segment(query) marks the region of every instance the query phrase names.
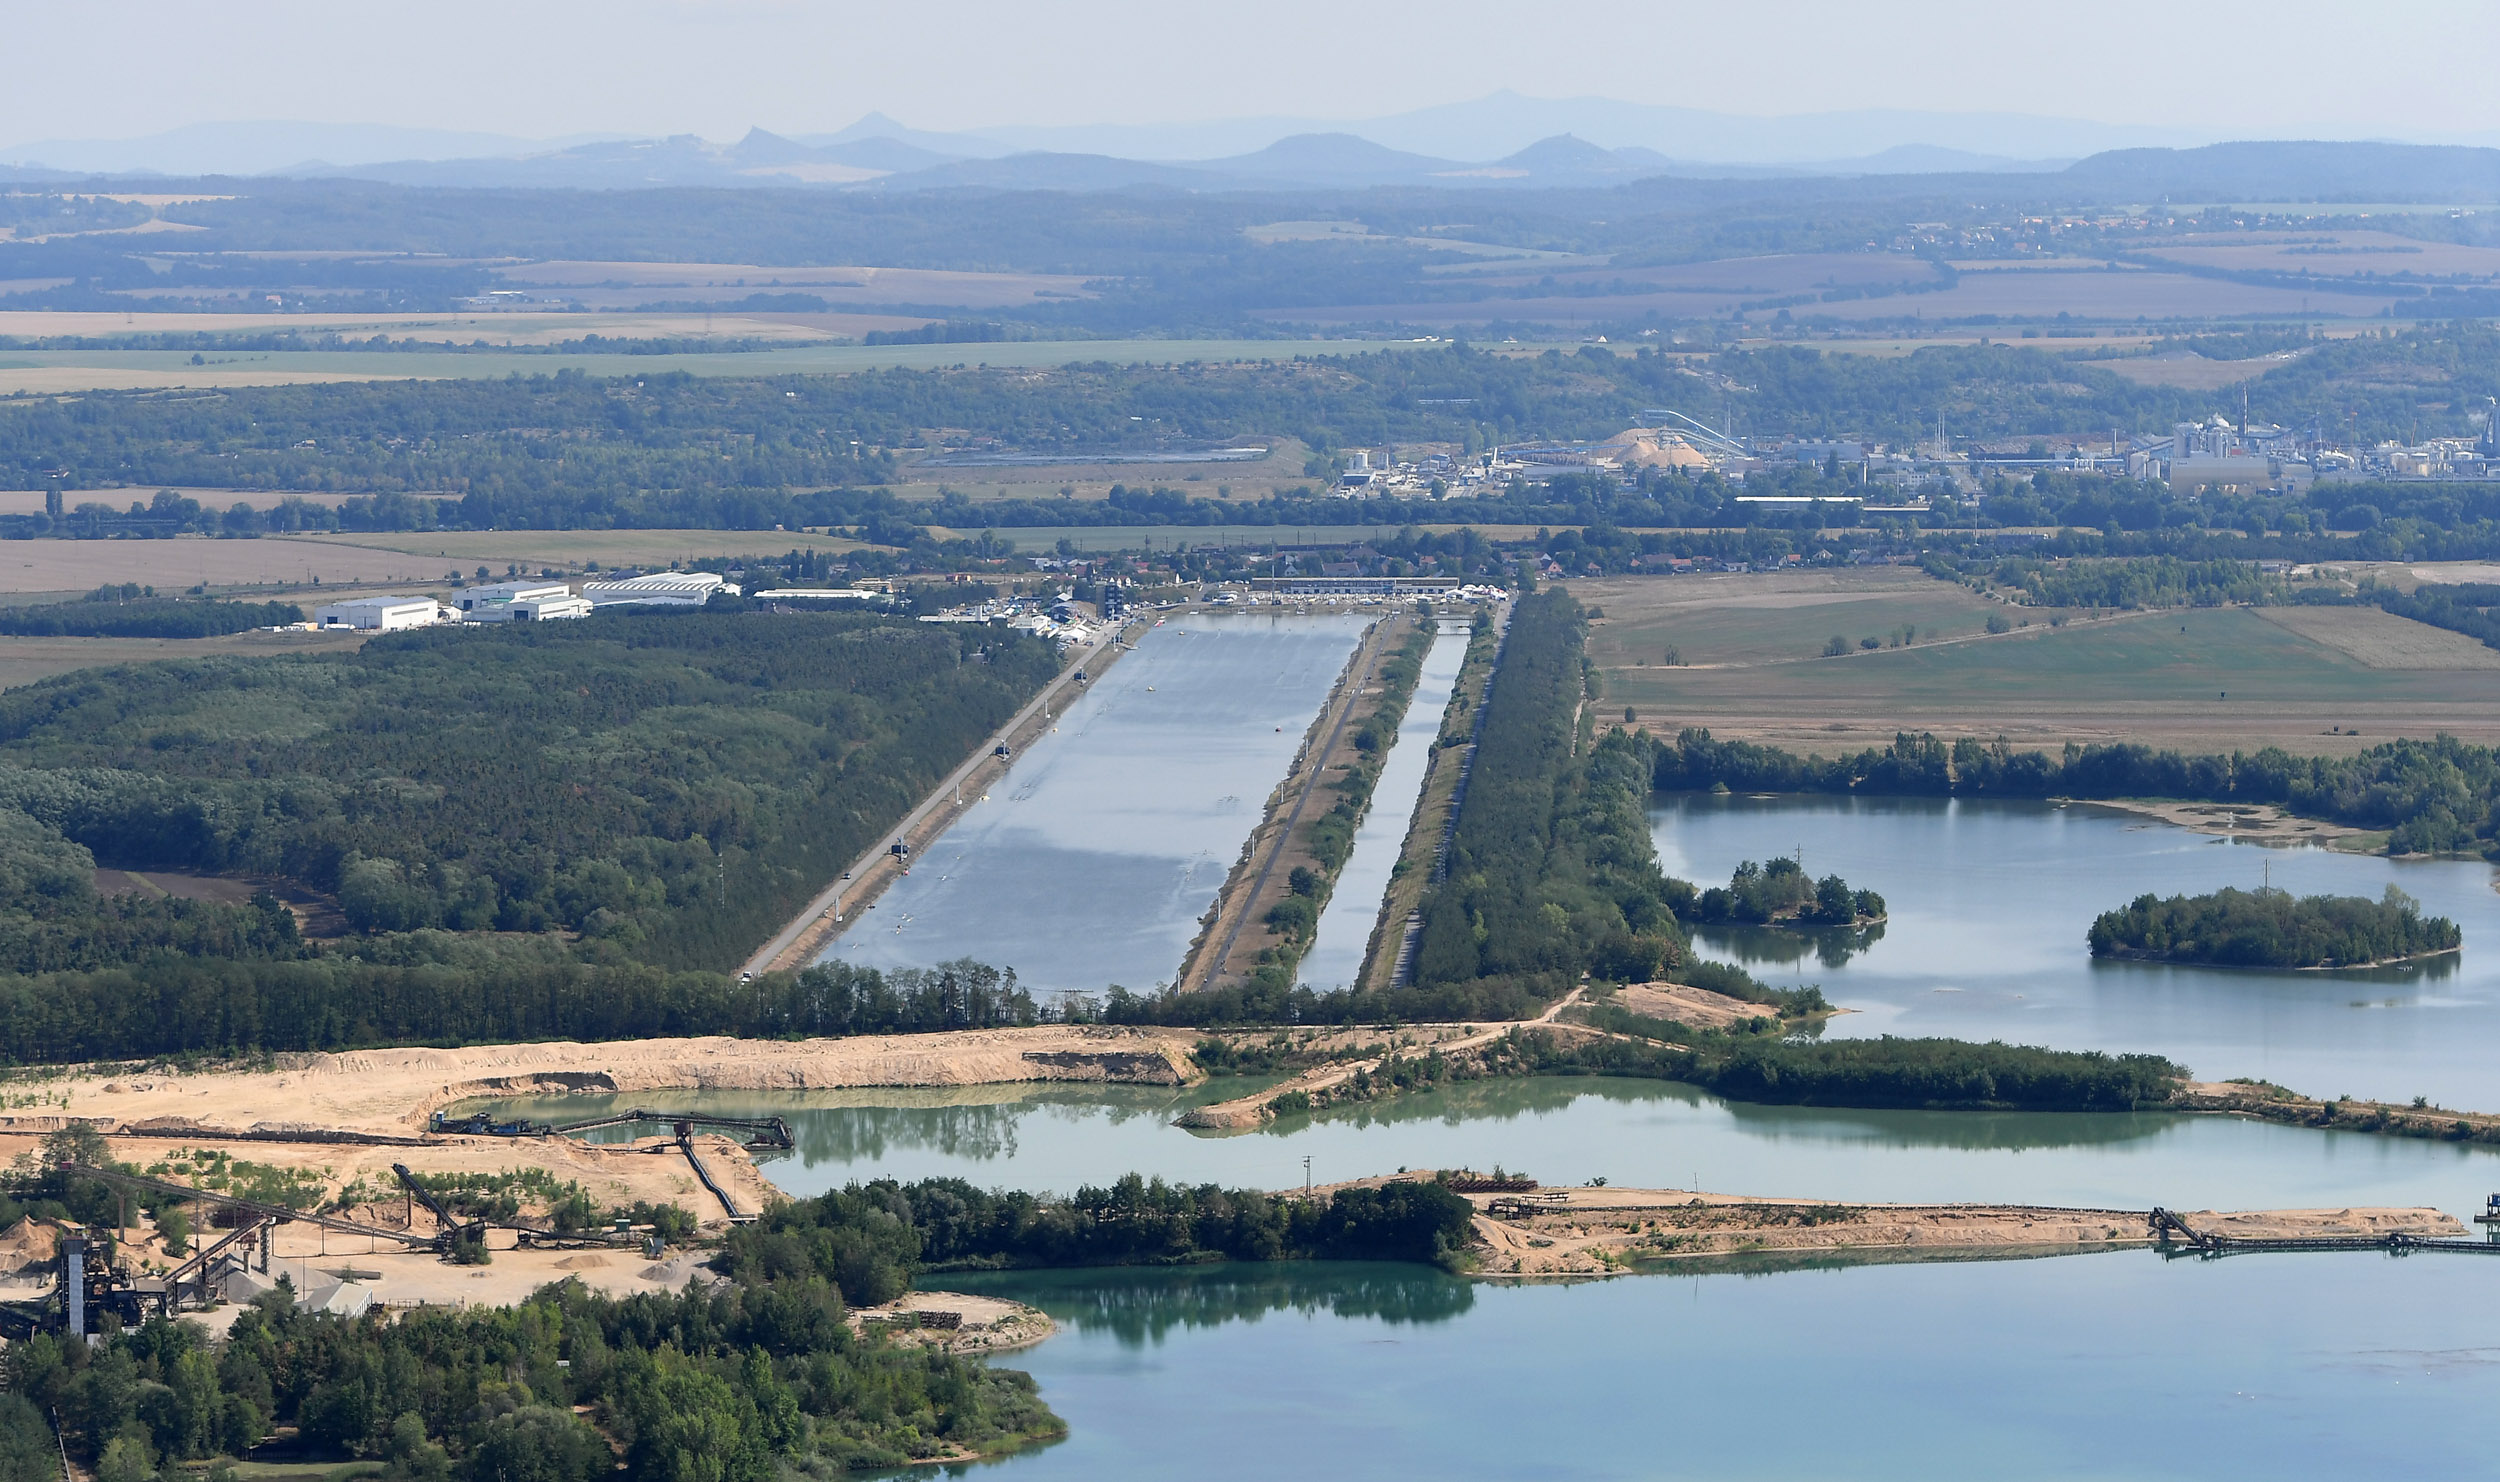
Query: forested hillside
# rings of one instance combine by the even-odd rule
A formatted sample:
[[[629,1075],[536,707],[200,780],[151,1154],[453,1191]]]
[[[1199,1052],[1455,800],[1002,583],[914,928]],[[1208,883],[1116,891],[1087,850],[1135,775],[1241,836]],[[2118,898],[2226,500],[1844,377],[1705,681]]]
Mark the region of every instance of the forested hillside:
[[[0,696],[0,1056],[23,1058],[583,1032],[656,1033],[788,1011],[738,1007],[724,973],[860,852],[1055,671],[1055,659],[1039,642],[1001,633],[856,617],[692,613],[390,635],[352,654],[169,663],[76,673]],[[294,882],[335,896],[354,934],[338,944],[305,943],[274,896],[243,906],[97,895],[88,877],[93,865]]]

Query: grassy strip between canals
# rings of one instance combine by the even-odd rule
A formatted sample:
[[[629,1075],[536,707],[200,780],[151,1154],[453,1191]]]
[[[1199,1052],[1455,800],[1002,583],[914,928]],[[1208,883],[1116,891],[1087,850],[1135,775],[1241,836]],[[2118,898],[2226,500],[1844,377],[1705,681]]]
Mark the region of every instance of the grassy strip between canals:
[[[1305,826],[1306,847],[1317,868],[1296,865],[1289,876],[1290,894],[1267,912],[1264,925],[1279,939],[1261,951],[1251,979],[1272,990],[1292,987],[1297,966],[1315,941],[1316,927],[1353,848],[1355,836],[1371,806],[1377,782],[1421,677],[1423,660],[1434,640],[1434,628],[1424,619],[1381,667],[1381,692],[1370,714],[1351,738],[1356,755],[1343,776],[1327,785],[1339,795],[1328,811]]]
[[[2444,917],[2422,917],[2419,902],[2391,883],[2381,900],[2320,895],[2294,898],[2289,892],[2270,888],[2249,892],[2230,887],[2198,897],[2141,895],[2127,907],[2098,916],[2087,937],[2093,956],[2239,967],[2312,969],[2378,965],[2457,950],[2462,942],[2458,925]]]

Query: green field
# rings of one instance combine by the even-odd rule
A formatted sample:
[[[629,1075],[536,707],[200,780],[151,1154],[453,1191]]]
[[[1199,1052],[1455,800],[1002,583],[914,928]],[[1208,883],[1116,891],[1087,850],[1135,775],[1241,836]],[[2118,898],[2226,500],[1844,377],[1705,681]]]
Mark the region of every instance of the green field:
[[[2305,753],[2345,753],[2393,736],[2450,732],[2488,745],[2500,740],[2500,670],[2377,667],[2279,626],[2254,610],[2228,608],[2122,614],[2052,628],[2043,611],[1994,608],[1963,591],[1910,572],[1640,579],[1572,584],[1605,612],[1590,646],[1602,669],[1607,709],[1628,705],[1653,729],[1700,725],[1719,733],[1828,753],[1886,741],[1898,730],[2008,738],[2019,745],[2134,741],[2206,752],[2274,745]],[[1825,637],[1886,634],[1903,623],[1919,629],[1915,646],[1819,658]],[[1992,609],[2033,626],[1988,636],[1982,625]],[[1681,668],[1662,664],[1668,645],[1680,648]]]
[[[0,393],[16,390],[57,391],[145,386],[269,384],[350,379],[496,379],[511,375],[550,375],[567,368],[602,377],[629,377],[675,371],[714,378],[833,373],[894,368],[925,369],[959,365],[1040,368],[1095,361],[1142,364],[1294,359],[1301,356],[1358,354],[1423,348],[1417,342],[1368,340],[1144,340],[1140,339],[921,345],[818,345],[731,353],[641,354],[522,354],[487,352],[371,351],[208,352],[196,366],[190,352],[141,350],[0,351]]]

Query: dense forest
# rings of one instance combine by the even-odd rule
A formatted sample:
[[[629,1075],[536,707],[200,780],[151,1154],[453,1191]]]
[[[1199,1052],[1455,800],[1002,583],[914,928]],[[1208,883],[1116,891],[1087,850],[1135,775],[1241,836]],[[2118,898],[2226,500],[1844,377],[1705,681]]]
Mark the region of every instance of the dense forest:
[[[2454,950],[2462,943],[2458,925],[2444,917],[2424,917],[2416,900],[2390,884],[2381,900],[2323,895],[2300,897],[2272,888],[2249,891],[2227,888],[2200,897],[2141,895],[2127,906],[2098,916],[2087,933],[2091,955],[2237,967],[2326,968],[2369,965]]]
[[[2479,851],[2500,858],[2500,751],[2442,736],[2428,741],[2402,739],[2379,744],[2348,757],[2297,757],[2272,746],[2248,753],[2190,755],[2133,744],[2067,745],[2061,754],[2017,750],[1965,737],[1948,744],[1930,734],[1900,736],[1888,747],[1829,758],[1750,743],[1717,741],[1705,730],[1688,728],[1657,751],[1653,777],[1659,789],[1890,795],[2180,799],[2275,804],[2300,814],[2390,833],[2388,853]]]
[[[1445,876],[1426,893],[1412,989],[1395,994],[1412,1018],[1517,1014],[1564,991],[1583,968],[1617,981],[1646,980],[1686,953],[1673,908],[1674,891],[1657,864],[1644,813],[1652,764],[1648,737],[1615,730],[1592,742],[1583,737],[1582,709],[1593,678],[1584,656],[1585,617],[1577,603],[1557,588],[1517,602],[1485,705],[1478,744],[1452,835]]]
[[[58,1415],[63,1446],[96,1482],[141,1482],[213,1459],[240,1457],[286,1429],[279,1452],[322,1462],[374,1461],[399,1482],[588,1482],[622,1475],[632,1482],[767,1482],[796,1473],[880,1469],[961,1454],[997,1454],[1065,1432],[1022,1373],[850,1331],[839,1286],[811,1270],[782,1275],[748,1271],[723,1289],[610,1298],[571,1283],[548,1287],[517,1307],[434,1308],[348,1320],[294,1310],[292,1293],[266,1298],[240,1315],[221,1344],[196,1324],[157,1319],[90,1346],[44,1335],[12,1346],[0,1363],[0,1466],[41,1442],[46,1482],[61,1470],[43,1412]]]
[[[916,1006],[921,988],[830,969],[758,988],[722,976],[1032,693],[1056,666],[1046,646],[1014,635],[851,616],[692,613],[388,635],[351,654],[182,662],[87,671],[9,692],[0,707],[0,1054],[14,1060],[581,1033],[618,1037],[747,1023],[760,1033],[951,1014],[1030,1014],[1015,986],[945,976],[939,1007]],[[307,886],[335,897],[352,935],[308,943],[274,893],[242,905],[97,894],[95,865]]]

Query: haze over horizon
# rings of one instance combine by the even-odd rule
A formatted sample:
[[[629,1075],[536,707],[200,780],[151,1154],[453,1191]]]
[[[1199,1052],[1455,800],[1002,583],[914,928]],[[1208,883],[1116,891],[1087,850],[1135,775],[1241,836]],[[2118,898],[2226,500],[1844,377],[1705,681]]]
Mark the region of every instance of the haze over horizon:
[[[788,0],[544,0],[518,8],[466,0],[330,8],[300,0],[243,0],[211,12],[170,0],[137,0],[105,10],[8,2],[22,54],[61,63],[24,72],[0,103],[0,158],[23,159],[37,142],[136,140],[198,125],[290,120],[334,131],[345,155],[386,158],[351,143],[417,129],[547,148],[591,137],[824,135],[880,111],[917,130],[983,133],[1004,147],[1073,149],[1178,159],[1254,149],[1285,134],[1347,124],[1389,146],[1483,159],[1528,142],[1500,129],[1430,133],[1429,116],[1476,108],[1497,95],[1773,121],[1870,111],[1964,117],[1958,137],[1875,137],[1841,150],[1808,134],[1789,153],[1675,149],[1675,138],[1594,137],[1699,159],[1837,159],[1913,142],[2022,158],[2130,144],[2297,137],[2500,143],[2500,100],[2484,88],[2423,86],[2425,39],[2472,37],[2487,18],[2466,0],[2390,0],[2363,31],[2324,0],[2113,1],[2087,11],[1942,0],[1879,9],[1785,0],[1734,12],[1686,3],[1574,0],[1544,9],[1533,28],[1487,0],[1456,0],[1419,27],[1406,6],[1279,0],[1251,32],[1220,15],[1102,0],[1041,10],[976,0],[911,9]],[[448,139],[399,157],[445,157],[463,146]],[[1404,116],[1417,128],[1372,130]]]

